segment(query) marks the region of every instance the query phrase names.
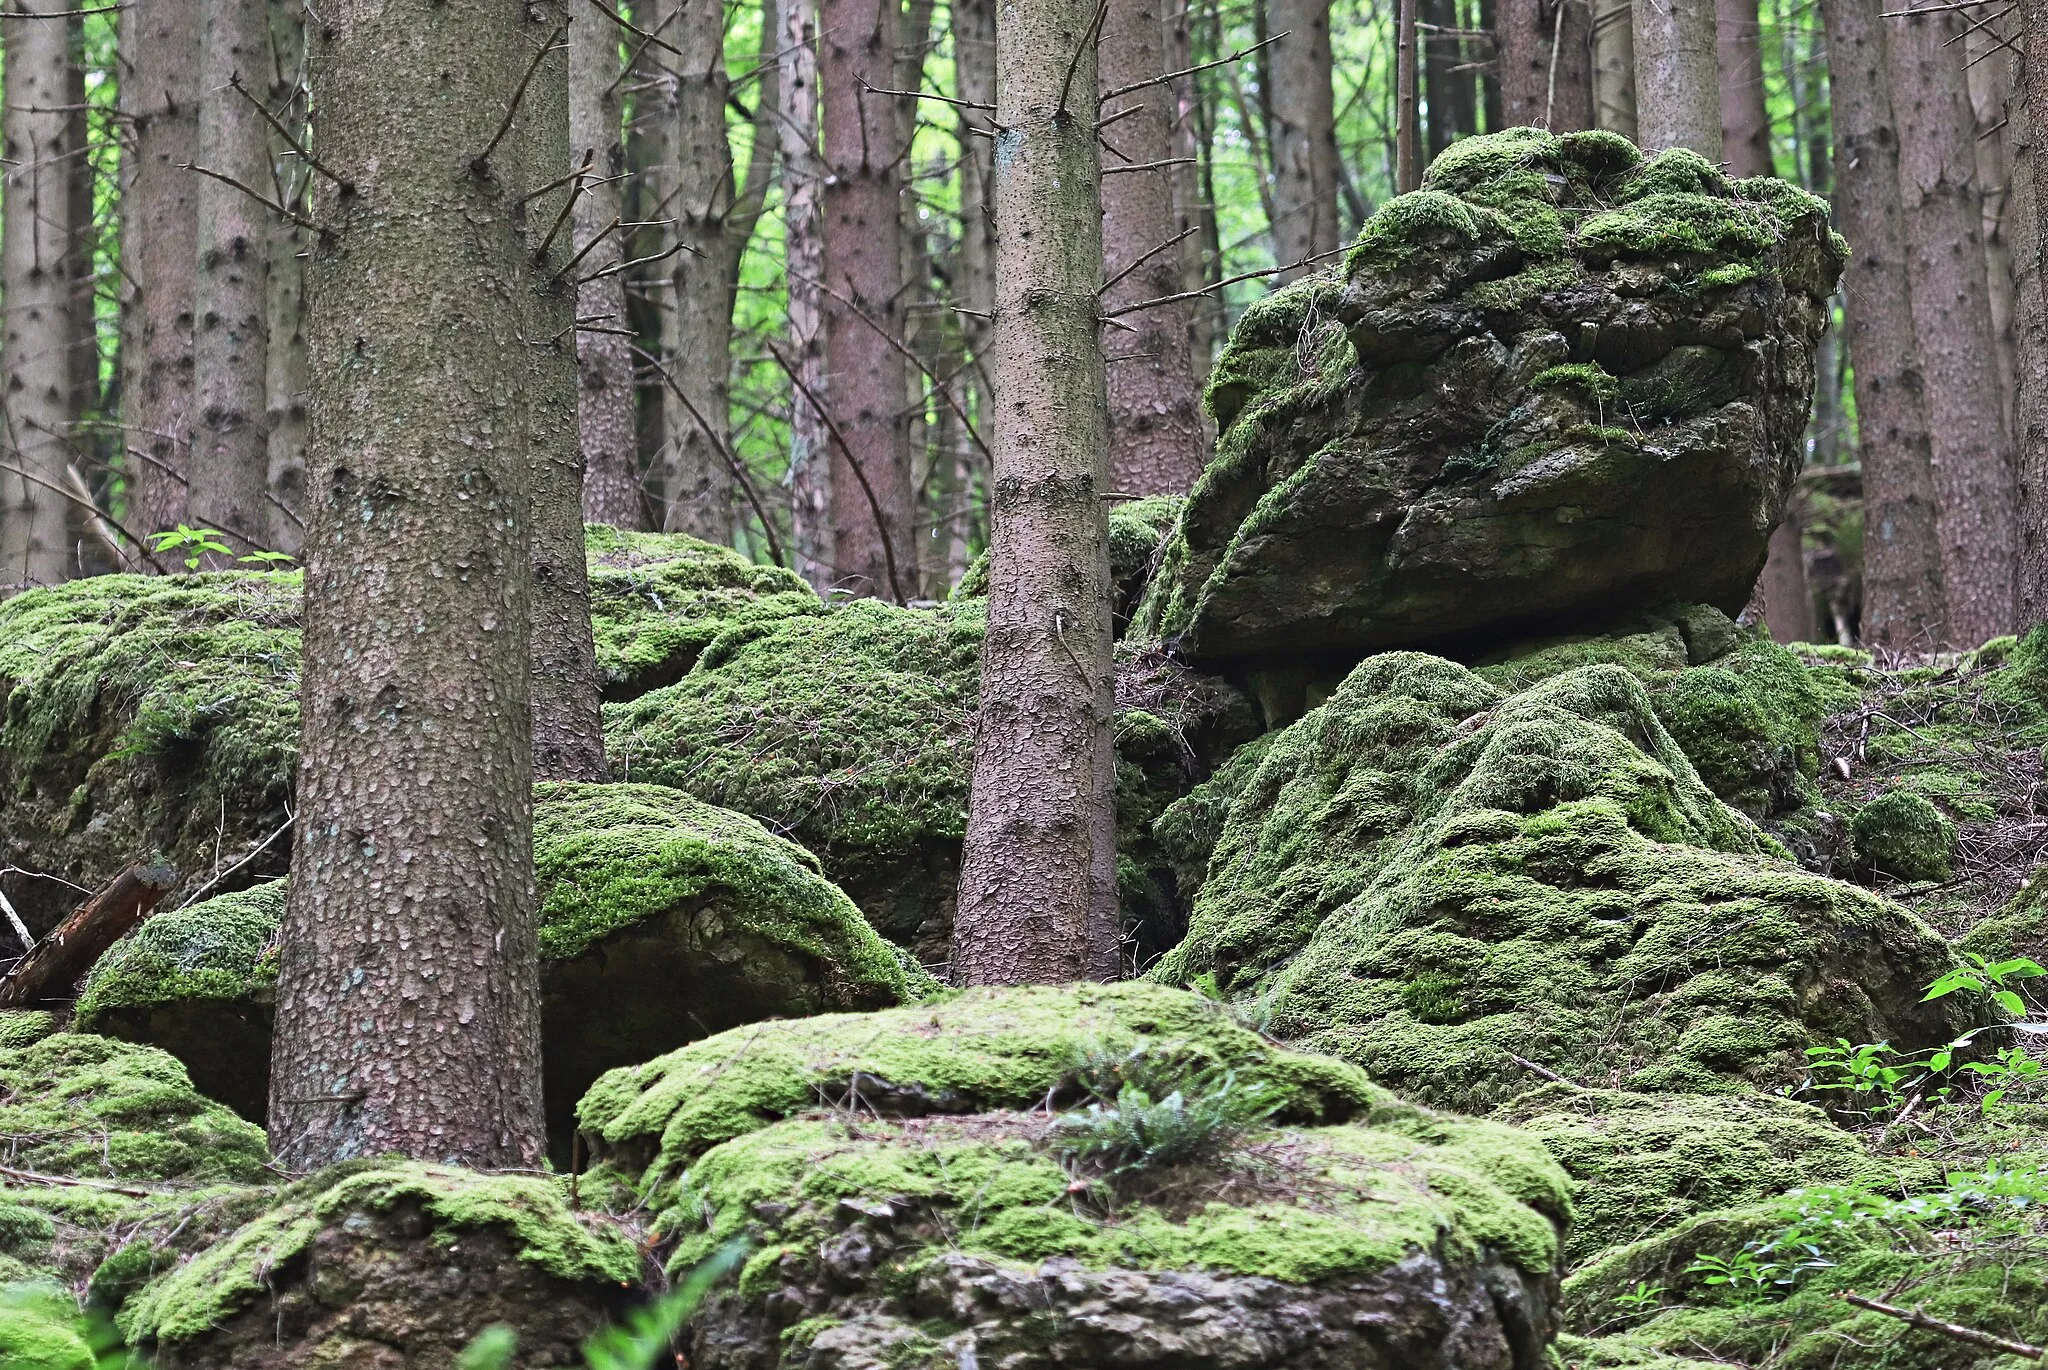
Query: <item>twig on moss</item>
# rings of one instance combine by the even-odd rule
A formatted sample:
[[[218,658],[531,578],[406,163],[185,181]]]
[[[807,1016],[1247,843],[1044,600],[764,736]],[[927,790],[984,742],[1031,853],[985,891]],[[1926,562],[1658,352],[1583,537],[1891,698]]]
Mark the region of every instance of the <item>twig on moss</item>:
[[[2031,1344],[1999,1337],[1989,1333],[1932,1317],[1918,1309],[1908,1309],[1859,1295],[1852,1291],[1844,1291],[1840,1297],[1852,1305],[1902,1320],[1912,1326],[1935,1332],[1959,1341],[2038,1361],[2048,1354],[2048,1350]]]
[[[74,1177],[50,1175],[0,1165],[0,1175],[17,1181],[55,1186],[72,1186],[117,1193],[127,1196],[141,1198],[155,1197],[155,1193],[149,1190]]]

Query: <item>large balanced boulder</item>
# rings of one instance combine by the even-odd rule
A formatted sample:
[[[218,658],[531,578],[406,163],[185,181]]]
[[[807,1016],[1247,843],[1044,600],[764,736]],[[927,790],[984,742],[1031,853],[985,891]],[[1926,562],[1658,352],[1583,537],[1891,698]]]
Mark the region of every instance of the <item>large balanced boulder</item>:
[[[1267,671],[1280,661],[1344,663],[1392,646],[1456,646],[1627,613],[1671,600],[1704,601],[1733,614],[1748,598],[1795,472],[1813,383],[1813,354],[1846,253],[1821,200],[1771,178],[1732,182],[1695,153],[1678,148],[1647,160],[1617,134],[1516,129],[1461,141],[1434,162],[1420,191],[1391,200],[1369,219],[1339,273],[1307,276],[1251,307],[1239,323],[1211,381],[1207,400],[1221,432],[1217,456],[1190,496],[1132,630],[1173,641],[1191,661]]]

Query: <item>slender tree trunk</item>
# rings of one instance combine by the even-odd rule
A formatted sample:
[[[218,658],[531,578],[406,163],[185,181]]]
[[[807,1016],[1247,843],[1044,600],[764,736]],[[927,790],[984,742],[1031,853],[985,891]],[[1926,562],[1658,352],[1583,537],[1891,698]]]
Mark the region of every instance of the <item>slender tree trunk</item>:
[[[234,553],[207,558],[210,566],[232,565],[234,555],[265,544],[269,455],[267,425],[269,214],[245,193],[209,176],[196,181],[198,232],[194,300],[192,445],[188,471],[188,516],[195,525],[219,530]],[[271,172],[270,131],[253,101],[270,88],[268,6],[249,0],[201,0],[199,162],[252,187],[266,186]]]
[[[1717,56],[1722,144],[1729,175],[1736,177],[1775,175],[1769,118],[1766,107],[1758,0],[1717,0]]]
[[[1499,70],[1504,118],[1510,126],[1533,125],[1561,132],[1593,127],[1595,118],[1589,0],[1499,0],[1497,7]]]
[[[0,303],[4,303],[4,329],[0,329],[0,374],[5,374],[5,452],[0,454],[0,593],[64,580],[68,572],[66,469],[82,400],[74,358],[77,257],[84,243],[66,152],[74,141],[74,122],[65,111],[78,17],[8,17],[0,20],[0,43],[6,62],[6,102],[0,125],[7,161],[0,190]],[[11,10],[12,15],[61,15],[73,7],[60,0],[32,0]]]
[[[626,164],[622,102],[621,30],[607,14],[586,2],[570,12],[569,124],[571,165],[591,167],[571,215],[575,252],[606,235],[578,264],[575,313],[587,326],[576,334],[579,436],[586,470],[583,491],[584,514],[590,521],[632,529],[645,529],[649,523],[640,487],[631,340],[622,330],[629,328],[624,273],[597,274],[624,261],[625,230],[612,228],[623,217]]]
[[[304,546],[302,518],[308,376],[303,316],[304,266],[302,256],[310,246],[302,229],[280,216],[270,216],[266,292],[267,523],[271,548],[297,557]],[[302,0],[269,0],[270,62],[269,106],[302,142],[306,126],[304,82],[305,36]],[[270,147],[275,170],[271,181],[285,204],[298,204],[311,173],[273,130]]]
[[[194,263],[197,258],[199,176],[185,169],[197,156],[200,47],[199,0],[151,0],[138,7],[125,31],[135,39],[121,93],[124,112],[134,132],[135,168],[123,205],[122,233],[129,320],[123,352],[123,424],[130,476],[127,525],[140,536],[174,527],[186,518],[186,473],[191,445],[193,400]]]
[[[1485,113],[1486,131],[1498,131],[1506,127],[1497,61],[1488,66],[1482,74],[1481,100]],[[1478,0],[1479,28],[1494,33],[1498,33],[1498,20],[1496,12],[1496,0]],[[1396,12],[1398,24],[1398,6]]]
[[[781,0],[776,21],[781,59],[780,114],[776,124],[782,170],[789,355],[807,390],[825,404],[830,403],[824,356],[822,196],[826,179],[818,143],[819,96],[817,0]],[[830,433],[816,407],[799,390],[791,396],[789,488],[796,569],[821,592],[833,580],[832,485],[833,458]],[[968,86],[968,57],[963,53],[959,26],[966,4],[954,5],[956,60],[963,92]],[[964,137],[963,179],[992,143]]]
[[[1268,28],[1272,34],[1287,34],[1267,50],[1270,90],[1261,91],[1269,106],[1269,147],[1274,173],[1272,226],[1278,264],[1289,266],[1332,251],[1338,246],[1337,163],[1329,0],[1268,0]],[[1116,195],[1125,191],[1114,182],[1130,178],[1114,175],[1106,185],[1105,194]],[[1284,282],[1302,273],[1292,269],[1275,278]],[[1159,10],[1148,4],[1145,11],[1156,16]],[[1143,93],[1156,101],[1160,92]]]
[[[906,160],[894,98],[868,94],[867,88],[888,89],[900,24],[898,0],[821,0],[821,87],[823,154],[828,177],[822,197],[827,295],[824,310],[830,402],[847,448],[836,446],[832,480],[835,586],[858,593],[900,598],[911,590],[908,535],[914,514],[902,397],[905,392],[904,359],[888,339],[903,337],[903,281],[899,210]]]
[[[997,120],[1007,140],[996,170],[995,201],[1000,233],[994,354],[996,393],[993,564],[972,788],[953,947],[954,978],[964,984],[1057,982],[1112,976],[1119,961],[1115,888],[1111,600],[1103,484],[1108,479],[1106,394],[1096,318],[1100,266],[1100,160],[1095,119],[1096,59],[1090,36],[1096,0],[1042,0],[1034,5],[1003,4],[998,11],[999,86]]]
[[[1207,285],[1207,227],[1211,212],[1205,188],[1207,157],[1206,117],[1195,74],[1178,75],[1166,88],[1170,98],[1170,147],[1176,164],[1171,177],[1176,233],[1184,234],[1176,251],[1180,267],[1177,291],[1193,291]],[[1197,387],[1203,383],[1212,365],[1214,346],[1213,312],[1218,302],[1212,296],[1190,301],[1185,311],[1192,373]],[[1171,71],[1187,73],[1194,64],[1191,0],[1168,0],[1167,63]],[[1205,456],[1211,436],[1207,415],[1197,407]]]
[[[1758,587],[1765,604],[1765,623],[1774,640],[1783,643],[1814,640],[1816,632],[1811,596],[1805,572],[1801,521],[1796,510],[1789,508],[1771,537],[1767,561]]]
[[[1416,22],[1416,0],[1399,0],[1396,12],[1396,40],[1395,181],[1398,194],[1419,189],[1422,171],[1419,140]]]
[[[1936,524],[1925,390],[1913,333],[1912,289],[1906,265],[1905,229],[1897,192],[1899,155],[1889,82],[1885,23],[1865,0],[1821,0],[1828,41],[1835,144],[1835,224],[1855,247],[1845,279],[1846,341],[1853,364],[1865,511],[1862,637],[1868,646],[1923,650],[1946,639],[1942,562]]]
[[[1983,208],[1983,234],[1990,305],[1990,324],[2008,437],[2018,435],[2016,332],[2012,239],[2008,220],[2012,172],[2007,97],[2012,78],[2012,50],[2002,22],[1974,32],[1965,42],[1969,50],[1965,66],[1974,118],[1977,176]]]
[[[1461,123],[1452,68],[1462,64],[1462,43],[1444,32],[1458,28],[1455,0],[1418,0],[1418,20],[1424,31],[1419,35],[1424,95],[1428,110],[1425,131],[1426,154],[1432,160],[1460,135],[1470,131],[1469,122]]]
[[[529,184],[518,134],[495,138],[535,49],[524,0],[389,0],[381,6],[328,6],[315,30],[311,101],[319,113],[321,157],[355,184],[346,203],[321,184],[315,216],[328,228],[309,263],[308,330],[312,366],[303,735],[297,794],[300,824],[281,944],[269,1125],[278,1161],[296,1170],[384,1152],[481,1167],[535,1166],[542,1150],[536,897],[532,878],[529,670],[526,276],[517,200]]]
[[[1601,0],[1594,22],[1593,47],[1596,125],[1635,140],[1638,134],[1634,71],[1633,28],[1633,6],[1630,0]]]
[[[1896,21],[1888,34],[1913,317],[1926,396],[1950,639],[1967,647],[2009,630],[2013,620],[2016,486],[1990,321],[1990,302],[1976,171],[1975,120],[1962,67],[1961,18],[1952,9]]]
[[[2018,627],[2023,631],[2048,622],[2048,291],[2043,288],[2044,225],[2037,188],[2048,169],[2048,145],[2040,136],[2035,117],[2038,102],[2027,73],[2048,70],[2048,0],[2024,0],[2017,37],[2025,55],[2014,63],[2007,98],[2012,171],[2010,205],[2015,290],[2018,436]]]
[[[1185,493],[1202,471],[1206,454],[1189,333],[1190,303],[1145,309],[1117,320],[1124,328],[1105,325],[1104,350],[1117,358],[1108,368],[1109,436],[1113,489],[1131,494]],[[1153,85],[1120,98],[1105,114],[1136,106],[1140,110],[1105,130],[1111,167],[1153,167],[1104,176],[1102,184],[1105,291],[1104,311],[1180,293],[1182,265],[1174,240],[1179,228],[1167,162],[1175,155],[1171,132],[1172,92]],[[1128,0],[1107,9],[1099,47],[1103,93],[1166,75],[1168,26],[1158,0]],[[1334,247],[1335,222],[1328,227]]]
[[[1723,159],[1717,56],[1715,0],[1634,0],[1632,40],[1639,142],[1648,150],[1687,146],[1717,165]]]

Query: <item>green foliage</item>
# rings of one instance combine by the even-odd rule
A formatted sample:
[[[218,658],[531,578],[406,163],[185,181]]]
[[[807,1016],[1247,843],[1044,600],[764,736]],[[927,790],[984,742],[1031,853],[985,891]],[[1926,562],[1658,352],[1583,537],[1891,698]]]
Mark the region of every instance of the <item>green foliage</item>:
[[[0,1362],[12,1370],[125,1370],[131,1366],[139,1367],[104,1320],[80,1315],[67,1293],[55,1287],[30,1283],[0,1284]]]
[[[235,557],[233,548],[222,539],[226,536],[211,528],[193,528],[181,523],[173,530],[151,534],[155,552],[181,552],[186,570],[195,571],[207,557],[232,557],[239,564],[259,566],[275,566],[288,564],[294,559],[288,554],[266,550]]]
[[[610,1327],[591,1337],[584,1346],[585,1365],[591,1370],[652,1370],[670,1351],[681,1329],[702,1303],[712,1286],[734,1270],[748,1253],[745,1243],[732,1243],[691,1272],[679,1287],[631,1311],[624,1326]],[[510,1327],[499,1323],[478,1334],[458,1359],[456,1370],[507,1370],[517,1349],[517,1333]]]
[[[1112,1178],[1130,1172],[1213,1158],[1280,1109],[1285,1100],[1262,1082],[1240,1084],[1233,1069],[1214,1064],[1196,1066],[1157,1045],[1142,1043],[1124,1052],[1090,1050],[1074,1070],[1077,1082],[1091,1097],[1083,1108],[1062,1113],[1053,1123],[1052,1148],[1071,1167]]]

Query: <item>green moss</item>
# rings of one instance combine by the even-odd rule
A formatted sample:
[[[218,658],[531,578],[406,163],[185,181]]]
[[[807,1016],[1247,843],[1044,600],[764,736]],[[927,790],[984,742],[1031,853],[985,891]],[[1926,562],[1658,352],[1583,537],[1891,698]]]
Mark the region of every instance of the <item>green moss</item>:
[[[1495,660],[1490,653],[1473,666],[1474,674],[1503,691],[1517,691],[1571,670],[1594,665],[1617,665],[1648,685],[1684,670],[1688,662],[1687,643],[1676,623],[1666,621],[1635,632],[1535,640],[1516,644],[1503,659]]]
[[[1266,733],[1239,747],[1212,775],[1164,809],[1152,823],[1152,835],[1170,865],[1183,897],[1192,900],[1206,877],[1209,861],[1235,798],[1256,773],[1259,762],[1275,733]]]
[[[1313,340],[1322,321],[1334,320],[1342,285],[1321,272],[1302,277],[1251,303],[1234,327],[1205,386],[1204,403],[1220,432],[1231,428],[1250,397],[1294,385],[1307,378],[1312,369],[1304,366],[1300,347],[1305,336]]]
[[[1863,869],[1898,880],[1913,881],[1942,880],[1949,877],[1957,840],[1956,826],[1921,794],[1902,789],[1885,793],[1856,811],[1849,823],[1856,859]]]
[[[1594,398],[1611,399],[1618,395],[1618,384],[1615,378],[1596,363],[1572,363],[1550,367],[1534,376],[1529,382],[1529,388],[1539,390],[1552,388],[1573,387]]]
[[[56,1227],[48,1216],[31,1208],[8,1202],[0,1202],[0,1254],[16,1257],[33,1257],[40,1254],[55,1239]]]
[[[570,1209],[562,1181],[518,1174],[488,1175],[443,1166],[356,1163],[302,1181],[287,1190],[275,1208],[151,1284],[123,1307],[118,1325],[131,1342],[173,1342],[198,1336],[213,1328],[266,1288],[268,1277],[306,1249],[322,1229],[345,1222],[351,1211],[382,1211],[402,1203],[417,1203],[439,1233],[494,1225],[510,1232],[522,1258],[564,1281],[630,1283],[639,1277],[637,1246],[615,1226],[583,1218]]]
[[[234,1001],[267,995],[274,990],[277,966],[273,942],[284,913],[287,882],[275,881],[153,917],[103,955],[88,974],[76,1011],[76,1027],[87,1032],[101,1032],[109,1015],[120,1009],[185,1000]]]
[[[0,1049],[28,1046],[54,1033],[58,1027],[55,1015],[44,1010],[0,1010]]]
[[[1472,207],[1457,195],[1426,189],[1404,194],[1386,202],[1366,220],[1345,262],[1347,273],[1354,273],[1366,264],[1380,266],[1404,264],[1447,245],[1476,242],[1481,235],[1481,221]]]
[[[93,1347],[81,1333],[80,1321],[69,1298],[58,1289],[23,1285],[0,1286],[0,1363],[17,1370],[96,1370],[99,1362]]]

